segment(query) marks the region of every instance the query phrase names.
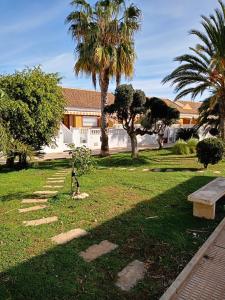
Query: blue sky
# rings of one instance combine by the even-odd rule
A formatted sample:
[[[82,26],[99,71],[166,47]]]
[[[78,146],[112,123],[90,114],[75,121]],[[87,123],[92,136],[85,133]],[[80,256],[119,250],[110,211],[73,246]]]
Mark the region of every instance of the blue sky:
[[[74,77],[73,66],[75,61],[74,48],[74,43],[67,31],[68,27],[64,23],[65,18],[71,10],[70,0],[0,0],[0,9],[1,13],[0,24],[0,74],[13,72],[15,69],[20,70],[27,66],[42,65],[43,69],[48,72],[59,72],[62,77],[62,85],[68,87],[74,87],[86,89],[93,89],[91,79],[85,76]],[[143,12],[142,30],[136,34],[136,49],[138,58],[135,65],[135,74],[131,82],[135,88],[141,89],[145,91],[147,95],[152,96],[165,97],[174,99],[175,95],[171,86],[169,85],[162,86],[161,80],[169,73],[173,70],[176,65],[173,61],[173,57],[187,52],[188,47],[195,45],[195,40],[187,32],[193,28],[200,28],[200,14],[209,15],[218,4],[216,0],[135,0],[133,1]],[[110,90],[114,91],[115,85],[113,80],[110,85]]]

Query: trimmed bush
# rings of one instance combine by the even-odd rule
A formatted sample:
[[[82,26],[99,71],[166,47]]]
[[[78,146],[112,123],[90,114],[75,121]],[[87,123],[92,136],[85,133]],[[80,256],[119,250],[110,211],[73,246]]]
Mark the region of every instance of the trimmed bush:
[[[175,144],[172,149],[173,153],[179,155],[186,155],[190,154],[190,150],[187,143],[183,140],[179,139],[181,140],[178,140]]]
[[[200,163],[204,164],[204,168],[207,168],[209,163],[213,165],[216,164],[221,160],[222,160],[224,153],[224,144],[222,141],[222,140],[215,138],[208,138],[203,140],[198,143],[196,148],[197,152],[197,156]]]
[[[177,132],[176,136],[176,140],[183,139],[181,140],[187,141],[192,138],[194,138],[199,139],[198,132],[198,130],[194,127],[190,128],[180,128]]]
[[[199,140],[195,138],[192,138],[187,141],[188,148],[189,146],[190,153],[196,153],[196,148],[199,141]]]

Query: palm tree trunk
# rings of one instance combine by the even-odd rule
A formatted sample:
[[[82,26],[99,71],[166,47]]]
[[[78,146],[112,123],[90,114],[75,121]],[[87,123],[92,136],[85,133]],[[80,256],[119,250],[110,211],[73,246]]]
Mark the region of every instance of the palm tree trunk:
[[[223,141],[225,141],[225,101],[222,97],[219,103],[219,107],[220,121],[219,128],[220,126],[220,135]]]
[[[108,156],[109,154],[108,134],[107,115],[105,112],[105,108],[107,105],[107,99],[109,83],[109,78],[108,71],[105,71],[100,74],[99,82],[100,80],[101,96],[101,151],[100,155],[103,157]]]

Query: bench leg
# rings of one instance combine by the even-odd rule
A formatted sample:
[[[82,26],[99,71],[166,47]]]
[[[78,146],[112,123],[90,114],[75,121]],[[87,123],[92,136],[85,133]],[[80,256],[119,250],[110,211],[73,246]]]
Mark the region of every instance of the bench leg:
[[[193,215],[200,218],[213,219],[215,219],[215,210],[216,204],[212,205],[207,205],[200,203],[193,203]]]

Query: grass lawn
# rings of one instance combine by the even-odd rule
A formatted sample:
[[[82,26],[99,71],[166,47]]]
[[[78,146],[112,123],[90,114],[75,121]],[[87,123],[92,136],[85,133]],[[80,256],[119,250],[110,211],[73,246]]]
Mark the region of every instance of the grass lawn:
[[[216,221],[201,220],[192,216],[192,204],[187,202],[188,195],[217,176],[213,171],[221,171],[221,176],[225,176],[225,161],[215,166],[210,166],[208,170],[203,173],[195,172],[201,168],[193,156],[172,156],[168,149],[162,151],[147,151],[141,152],[140,159],[132,163],[129,154],[119,154],[103,159],[96,159],[98,168],[91,174],[81,178],[82,191],[89,193],[90,197],[82,201],[72,200],[69,194],[70,186],[70,179],[68,175],[63,189],[54,197],[50,198],[48,208],[44,210],[22,214],[18,214],[18,209],[27,206],[21,204],[21,199],[31,197],[33,191],[42,190],[47,178],[55,174],[57,170],[68,167],[68,161],[61,160],[41,163],[26,170],[9,172],[2,170],[0,174],[0,299],[39,299],[80,299],[84,300],[117,299],[158,299],[175,278],[213,230],[222,218],[224,214],[222,206],[218,209]],[[148,270],[144,280],[129,292],[123,292],[114,286],[118,274],[128,263],[136,259],[146,262]],[[116,250],[90,263],[86,263],[78,254],[93,244],[98,243],[106,239],[119,245]],[[89,231],[89,235],[61,246],[54,245],[49,239],[53,236],[75,228],[82,228]],[[59,221],[55,223],[33,227],[24,227],[21,222],[48,216],[58,216]],[[161,168],[161,172],[142,172],[147,168]],[[167,168],[175,170],[172,172],[164,172]],[[129,168],[136,168],[132,172]]]

